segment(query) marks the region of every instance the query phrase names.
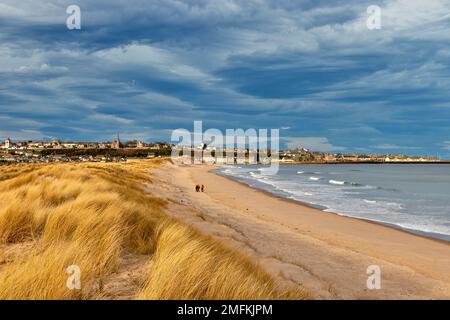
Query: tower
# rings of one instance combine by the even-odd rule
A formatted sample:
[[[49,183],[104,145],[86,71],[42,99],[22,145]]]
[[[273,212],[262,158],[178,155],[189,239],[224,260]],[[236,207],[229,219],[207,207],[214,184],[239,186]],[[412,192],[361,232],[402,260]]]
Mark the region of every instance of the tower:
[[[5,148],[8,149],[12,147],[12,142],[10,138],[8,137],[5,141]]]
[[[123,148],[123,144],[121,143],[119,134],[117,134],[117,139],[115,140],[113,144],[113,148],[118,149]]]

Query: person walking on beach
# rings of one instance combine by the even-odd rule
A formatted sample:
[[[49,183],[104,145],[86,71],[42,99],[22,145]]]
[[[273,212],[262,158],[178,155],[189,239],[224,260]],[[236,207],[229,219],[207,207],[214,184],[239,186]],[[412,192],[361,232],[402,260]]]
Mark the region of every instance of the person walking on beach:
[[[197,184],[195,188],[197,193],[198,192],[200,191],[200,185]]]
[[[203,184],[201,186],[201,192],[204,192],[204,188],[205,188]]]

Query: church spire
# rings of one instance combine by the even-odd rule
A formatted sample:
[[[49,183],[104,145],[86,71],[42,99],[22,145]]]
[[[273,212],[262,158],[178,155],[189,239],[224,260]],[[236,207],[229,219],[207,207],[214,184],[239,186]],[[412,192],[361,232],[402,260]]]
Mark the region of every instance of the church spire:
[[[117,133],[117,138],[115,142],[114,143],[113,147],[116,149],[118,149],[123,148],[123,144],[121,143],[119,133]]]

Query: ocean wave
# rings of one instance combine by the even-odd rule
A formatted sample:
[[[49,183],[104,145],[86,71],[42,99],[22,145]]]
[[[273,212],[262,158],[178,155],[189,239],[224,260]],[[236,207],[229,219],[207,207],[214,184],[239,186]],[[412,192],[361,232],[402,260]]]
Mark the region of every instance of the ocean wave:
[[[350,182],[349,184],[353,186],[360,187],[371,187],[360,183],[354,182]]]
[[[334,180],[332,179],[328,181],[328,182],[333,185],[344,185],[356,187],[372,187],[370,186],[356,182],[347,182],[349,181]],[[310,177],[310,180],[312,180],[316,181],[322,179],[320,178]]]
[[[379,222],[388,224],[412,231],[416,231],[427,233],[438,234],[442,236],[446,236],[445,239],[449,239],[448,236],[450,236],[450,230],[449,230],[444,226],[436,225],[432,225],[424,223],[416,222],[406,222],[394,223],[383,221],[379,221]]]
[[[258,172],[249,172],[249,175],[253,178],[258,181],[267,179],[260,173]]]
[[[235,166],[234,165],[230,165],[224,164],[223,163],[222,168],[235,168]]]
[[[297,174],[302,174],[313,175],[317,175],[321,173],[322,172],[307,171],[297,171]]]
[[[345,183],[345,181],[331,180],[329,180],[330,185],[331,184],[338,185],[344,185]]]
[[[393,188],[388,188],[377,186],[379,187],[375,187],[379,190],[394,192],[400,192],[400,190]]]
[[[412,231],[413,232],[421,232],[434,234],[438,234],[449,240],[448,236],[450,236],[450,230],[443,225],[432,225],[417,221],[415,222],[409,222],[393,221],[392,219],[382,218],[375,218],[370,216],[355,214],[348,212],[336,209],[331,207],[326,207],[323,211],[336,214],[340,216],[344,216],[356,218],[364,220],[371,221],[383,224],[387,224],[391,226]]]
[[[387,206],[395,208],[400,210],[404,208],[403,207],[400,203],[392,202],[385,202],[385,206],[386,204]]]
[[[270,168],[259,168],[255,169],[258,170],[261,175],[271,175],[272,169]]]

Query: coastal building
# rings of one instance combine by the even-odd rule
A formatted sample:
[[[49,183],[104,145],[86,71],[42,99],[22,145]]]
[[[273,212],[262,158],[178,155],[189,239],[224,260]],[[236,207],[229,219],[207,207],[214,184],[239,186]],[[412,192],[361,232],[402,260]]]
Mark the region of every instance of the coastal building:
[[[13,144],[10,138],[8,137],[9,138],[5,139],[4,146],[5,149],[9,149],[12,148]]]
[[[63,147],[69,149],[73,149],[77,147],[77,144],[73,142],[65,142],[64,144],[63,142]]]
[[[54,148],[60,148],[62,144],[60,140],[58,139],[53,139],[51,143],[51,147]]]
[[[117,138],[114,142],[113,141],[112,148],[116,149],[120,149],[123,148],[123,145],[121,141],[120,142],[120,137],[118,133]]]
[[[108,142],[102,142],[98,144],[98,148],[100,149],[104,149],[111,148],[112,146],[112,144]]]

